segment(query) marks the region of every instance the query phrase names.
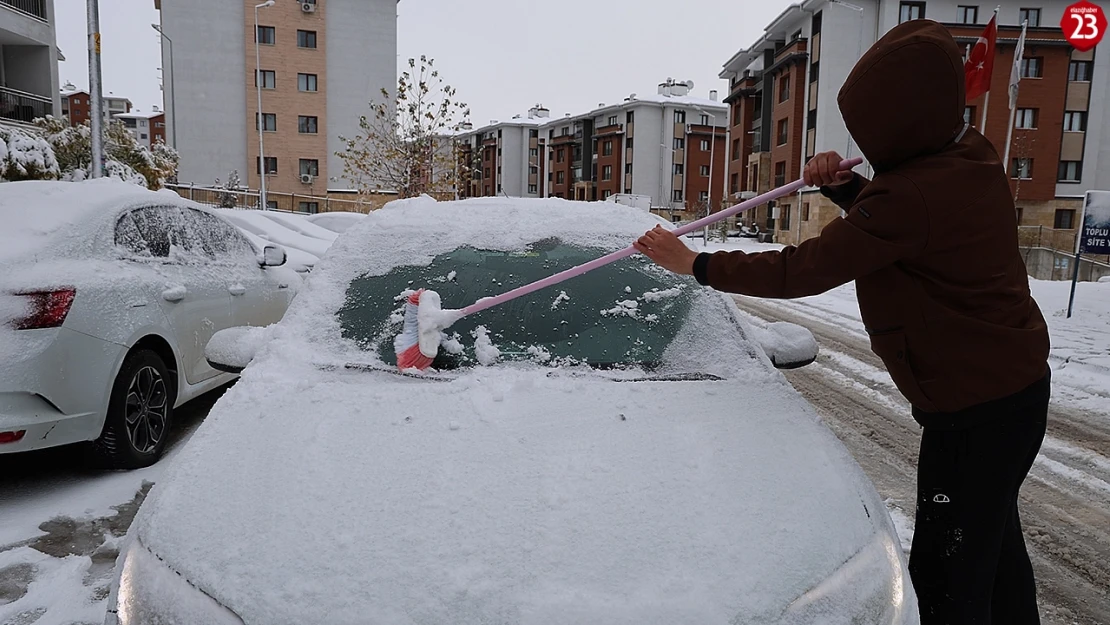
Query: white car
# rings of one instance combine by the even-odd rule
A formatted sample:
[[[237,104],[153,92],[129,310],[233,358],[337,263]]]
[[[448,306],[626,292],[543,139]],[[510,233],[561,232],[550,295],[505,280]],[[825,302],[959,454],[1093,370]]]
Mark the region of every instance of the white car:
[[[236,228],[207,209],[167,191],[152,192],[132,184],[104,179],[84,182],[13,182],[0,184],[0,356],[0,454],[85,442],[98,464],[116,468],[136,468],[150,465],[162,455],[174,408],[235,378],[210,367],[203,350],[213,333],[232,326],[265,326],[280,320],[302,279],[284,266],[285,252],[279,246],[253,247]]]
[[[427,197],[393,203],[344,232],[317,266],[283,321],[266,329],[228,329],[212,339],[207,354],[216,365],[242,374],[148,494],[122,547],[109,597],[108,624],[523,624],[604,623],[608,625],[867,623],[877,625],[918,623],[917,607],[898,537],[882,500],[851,456],[771,362],[763,343],[791,367],[813,360],[812,335],[764,328],[758,340],[729,297],[658,268],[638,255],[459,321],[445,333],[434,368],[421,374],[396,370],[393,349],[405,296],[418,287],[438,291],[446,308],[456,308],[619,249],[663,220],[638,209],[605,203],[494,198],[438,203]]]

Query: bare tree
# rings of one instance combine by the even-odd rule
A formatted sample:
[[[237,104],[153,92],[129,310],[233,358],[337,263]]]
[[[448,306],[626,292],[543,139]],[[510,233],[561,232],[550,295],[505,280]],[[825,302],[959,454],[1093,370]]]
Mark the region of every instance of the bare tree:
[[[400,76],[395,95],[383,88],[380,100],[370,102],[370,114],[360,116],[360,131],[355,138],[340,137],[346,148],[336,153],[344,162],[344,175],[356,185],[361,192],[394,191],[404,198],[427,194],[441,196],[453,193],[459,162],[454,136],[469,119],[470,112],[467,105],[456,100],[456,90],[443,82],[433,60],[421,55],[417,69],[417,59],[409,59],[409,69]]]

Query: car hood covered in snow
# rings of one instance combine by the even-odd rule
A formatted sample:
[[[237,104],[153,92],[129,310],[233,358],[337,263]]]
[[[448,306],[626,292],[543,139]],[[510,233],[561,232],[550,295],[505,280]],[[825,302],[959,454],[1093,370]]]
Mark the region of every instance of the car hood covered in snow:
[[[352,279],[367,272],[381,274],[398,264],[420,264],[461,244],[512,250],[548,236],[605,249],[620,249],[662,220],[632,208],[551,200],[484,199],[440,204],[420,197],[376,211],[339,237],[241,378],[223,397],[150,494],[133,524],[133,535],[180,574],[251,624],[308,623],[756,623],[773,621],[787,604],[841,566],[881,530],[882,503],[848,453],[761,352],[755,350],[720,302],[720,314],[703,314],[674,340],[691,357],[681,361],[680,371],[714,374],[721,380],[645,381],[642,372],[602,372],[519,363],[459,369],[436,380],[401,375],[342,337],[337,317]]]
[[[870,516],[883,513],[863,475],[805,402],[779,378],[720,381],[622,381],[519,365],[475,369],[447,382],[412,379],[387,371],[323,370],[297,363],[284,367],[249,367],[156,486],[137,517],[134,531],[143,544],[191,582],[250,623],[685,623],[772,622],[787,604],[843,564],[875,534]]]

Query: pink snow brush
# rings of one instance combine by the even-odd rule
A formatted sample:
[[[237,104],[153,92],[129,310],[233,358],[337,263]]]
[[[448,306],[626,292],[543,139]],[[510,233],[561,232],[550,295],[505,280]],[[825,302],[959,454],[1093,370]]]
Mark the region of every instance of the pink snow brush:
[[[456,310],[442,310],[439,294],[434,291],[422,289],[410,295],[406,302],[403,332],[394,340],[398,367],[402,370],[416,369],[422,371],[430,367],[437,353],[442,337],[442,332],[461,318],[564,281],[637,253],[633,245],[624,249],[509,291],[497,296],[483,298],[465,308]],[[797,191],[806,186],[803,178],[673,230],[674,235],[679,236],[735,215],[754,207]],[[863,162],[862,157],[843,160],[838,167],[840,171],[849,170]]]

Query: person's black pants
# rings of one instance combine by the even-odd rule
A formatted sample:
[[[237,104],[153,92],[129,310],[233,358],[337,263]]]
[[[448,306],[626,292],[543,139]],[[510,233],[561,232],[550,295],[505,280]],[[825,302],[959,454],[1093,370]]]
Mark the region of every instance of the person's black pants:
[[[1039,624],[1034,575],[1024,541],[1017,506],[1019,489],[1037,456],[1045,434],[1050,390],[1050,373],[1044,379],[1018,394],[979,408],[966,424],[959,415],[924,424],[919,457],[916,519],[909,563],[911,578],[918,597],[922,625],[1016,625]]]

